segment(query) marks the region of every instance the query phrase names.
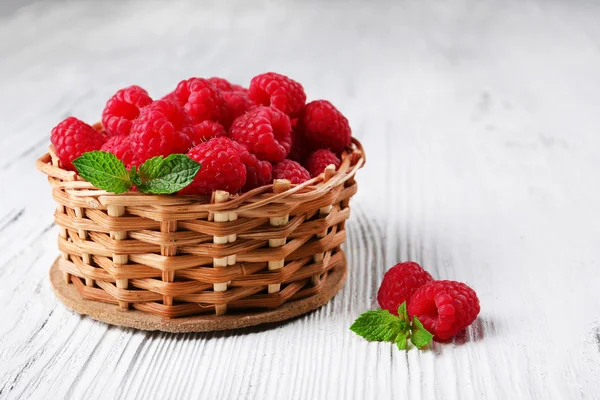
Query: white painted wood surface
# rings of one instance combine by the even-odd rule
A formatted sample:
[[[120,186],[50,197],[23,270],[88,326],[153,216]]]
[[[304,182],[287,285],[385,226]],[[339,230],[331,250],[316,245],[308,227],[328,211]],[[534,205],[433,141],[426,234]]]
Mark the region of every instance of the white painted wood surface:
[[[123,398],[298,399],[477,398],[600,399],[600,238],[598,174],[600,170],[600,3],[580,1],[327,2],[239,2],[64,2],[34,3],[15,10],[19,2],[4,3],[0,27],[0,399]],[[106,99],[120,87],[137,82],[157,97],[170,90],[183,77],[220,75],[242,83],[266,69],[286,73],[303,83],[310,98],[328,98],[346,113],[368,152],[368,165],[359,175],[360,192],[354,199],[347,246],[351,272],[346,287],[329,305],[309,315],[279,326],[224,333],[179,335],[141,332],[108,326],[71,313],[53,297],[46,273],[57,253],[51,194],[43,176],[34,170],[34,161],[47,147],[51,127],[68,114],[96,122]],[[464,336],[424,352],[400,352],[387,344],[367,343],[347,330],[359,313],[376,306],[376,291],[386,268],[401,260],[418,260],[436,277],[466,281],[476,289],[483,305],[480,317]]]

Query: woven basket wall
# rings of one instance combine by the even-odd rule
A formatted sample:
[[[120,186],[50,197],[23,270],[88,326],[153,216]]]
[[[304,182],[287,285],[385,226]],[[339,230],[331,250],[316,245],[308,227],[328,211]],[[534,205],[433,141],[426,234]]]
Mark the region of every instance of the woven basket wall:
[[[96,189],[73,172],[61,169],[52,150],[38,160],[37,167],[48,176],[54,200],[58,203],[55,218],[59,231],[60,268],[66,281],[75,285],[82,298],[119,305],[122,309],[134,309],[168,318],[211,313],[218,315],[279,307],[284,303],[318,294],[328,277],[328,272],[345,264],[344,254],[340,247],[346,238],[345,223],[350,214],[349,201],[358,189],[353,176],[365,163],[363,148],[355,139],[350,150],[342,155],[342,163],[337,171],[331,166],[320,176],[300,185],[291,185],[285,180],[239,195],[231,195],[225,192],[214,192],[212,198],[196,196],[153,196],[133,192],[117,195]]]

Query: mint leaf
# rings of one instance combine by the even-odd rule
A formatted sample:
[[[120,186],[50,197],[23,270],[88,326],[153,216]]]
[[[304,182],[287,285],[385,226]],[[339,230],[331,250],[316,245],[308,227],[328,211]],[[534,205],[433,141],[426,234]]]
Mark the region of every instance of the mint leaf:
[[[408,315],[406,301],[399,306],[398,311],[398,315],[400,319],[408,324],[410,323],[410,320]]]
[[[397,335],[394,341],[394,342],[397,346],[399,350],[405,350],[407,345],[407,341],[409,334],[409,330],[405,330]]]
[[[413,320],[412,326],[411,341],[417,348],[421,348],[429,344],[432,340],[433,336],[430,332],[425,329],[419,319],[415,316]]]
[[[350,328],[352,331],[370,341],[386,341],[393,342],[397,336],[405,331],[408,333],[408,326],[403,326],[402,321],[396,316],[385,310],[379,309],[368,311],[360,315]]]
[[[184,154],[172,154],[165,158],[161,156],[151,158],[139,167],[134,176],[137,188],[140,192],[154,194],[172,194],[184,188],[190,184],[200,169],[201,165]]]
[[[81,177],[95,186],[100,189],[118,194],[126,191],[130,189],[132,185],[130,175],[122,161],[113,154],[101,151],[94,151],[85,153],[73,161],[73,163]]]

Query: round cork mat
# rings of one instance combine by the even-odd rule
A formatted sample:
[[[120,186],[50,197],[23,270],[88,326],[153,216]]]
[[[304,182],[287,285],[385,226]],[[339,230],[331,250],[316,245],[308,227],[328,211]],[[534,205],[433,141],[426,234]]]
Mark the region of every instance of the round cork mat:
[[[62,303],[78,313],[109,324],[149,331],[182,332],[199,332],[235,329],[282,321],[295,317],[321,307],[330,301],[344,285],[347,274],[347,267],[345,262],[340,266],[329,272],[328,277],[321,291],[317,294],[307,298],[287,303],[276,309],[252,313],[224,315],[225,316],[205,315],[169,319],[135,310],[122,311],[117,305],[82,299],[74,285],[65,283],[57,258],[50,270],[50,280],[55,293]]]

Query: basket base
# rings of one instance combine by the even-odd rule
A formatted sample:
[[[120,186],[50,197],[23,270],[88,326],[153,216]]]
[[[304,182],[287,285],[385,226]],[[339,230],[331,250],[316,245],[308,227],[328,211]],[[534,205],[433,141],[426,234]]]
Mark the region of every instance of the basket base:
[[[74,285],[65,283],[62,272],[59,267],[59,259],[56,259],[50,270],[50,280],[55,294],[63,304],[80,314],[89,316],[93,319],[114,325],[150,331],[181,332],[202,332],[235,329],[282,321],[295,317],[321,307],[330,301],[344,285],[347,275],[347,267],[346,262],[331,271],[321,291],[317,294],[307,298],[287,303],[276,309],[259,312],[219,316],[213,315],[203,315],[169,319],[135,310],[122,311],[115,305],[82,299]]]

